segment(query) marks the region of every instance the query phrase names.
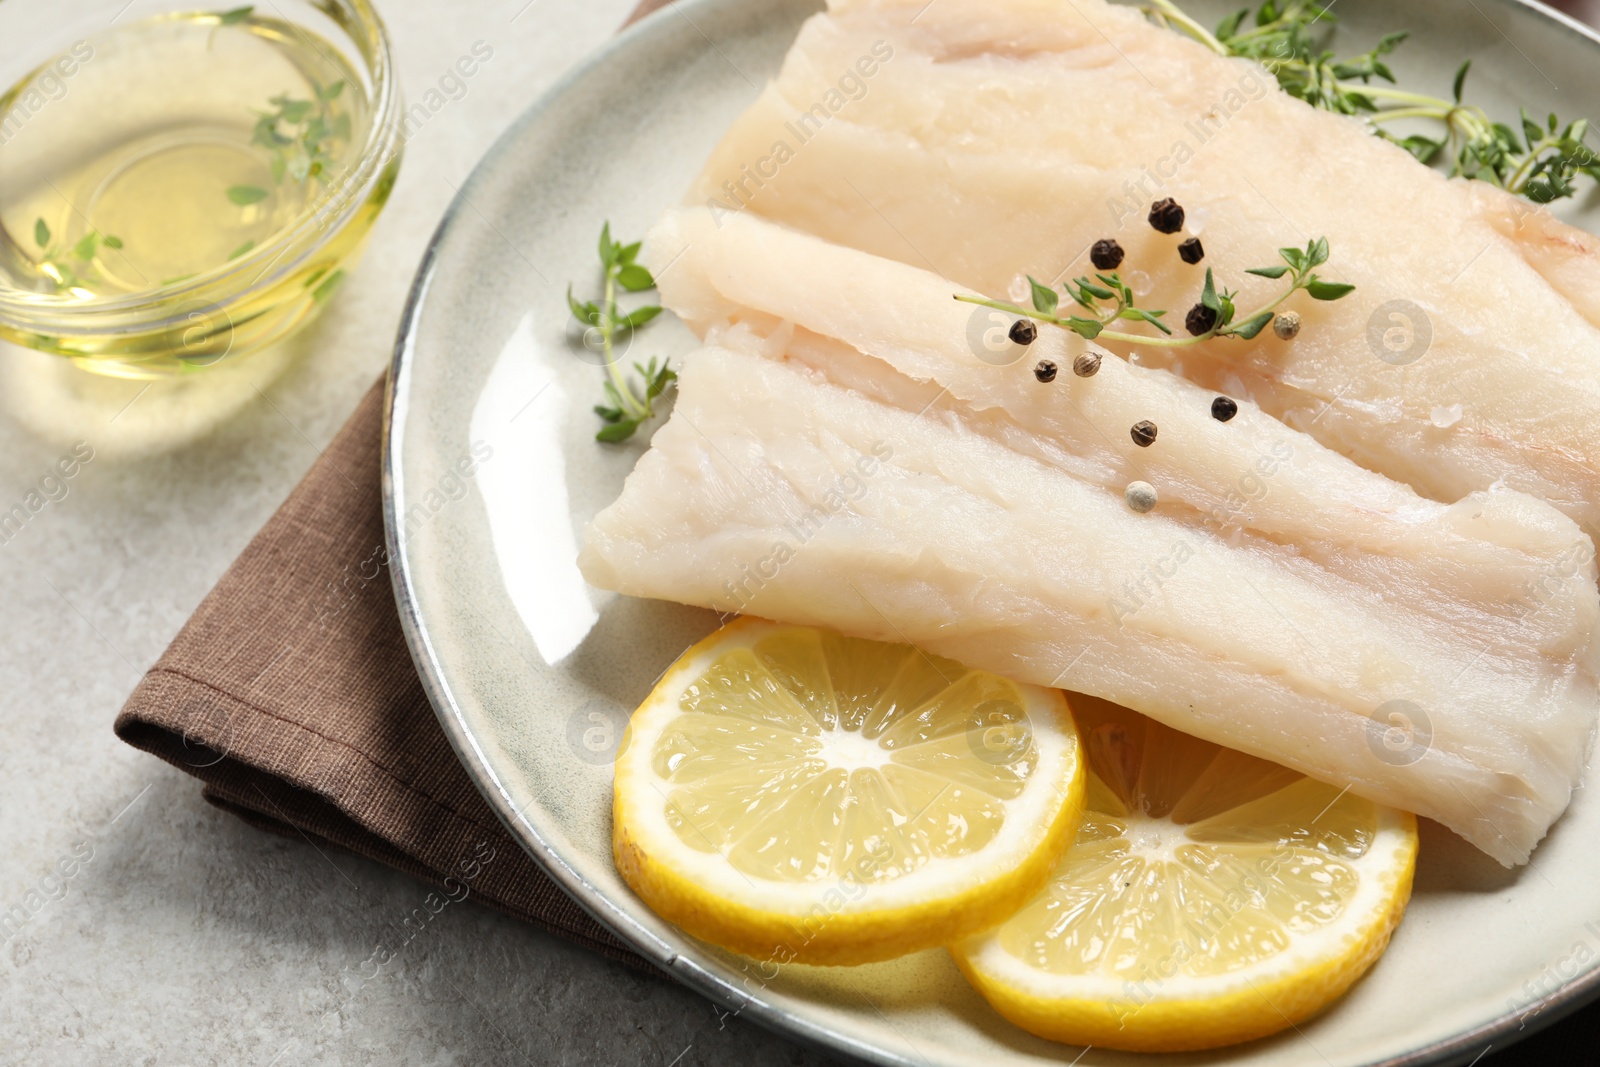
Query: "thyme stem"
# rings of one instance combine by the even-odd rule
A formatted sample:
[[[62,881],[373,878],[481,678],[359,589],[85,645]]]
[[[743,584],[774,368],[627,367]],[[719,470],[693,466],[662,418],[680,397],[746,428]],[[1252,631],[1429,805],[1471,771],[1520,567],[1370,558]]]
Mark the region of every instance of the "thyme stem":
[[[1337,23],[1330,0],[1264,0],[1257,9],[1236,11],[1211,32],[1183,12],[1176,0],[1146,0],[1145,12],[1158,24],[1179,31],[1218,55],[1253,59],[1274,76],[1282,90],[1314,107],[1360,118],[1374,133],[1406,149],[1428,164],[1448,148],[1452,175],[1486,181],[1540,204],[1577,194],[1581,175],[1600,181],[1600,156],[1586,141],[1589,124],[1585,119],[1563,124],[1552,114],[1542,123],[1523,111],[1520,132],[1491,118],[1483,108],[1462,101],[1470,61],[1458,69],[1451,101],[1400,89],[1385,59],[1405,41],[1407,33],[1388,33],[1368,52],[1343,60],[1326,47],[1330,29]],[[1387,124],[1409,119],[1438,122],[1440,134],[1400,136],[1388,132]]]
[[[1095,338],[1153,347],[1181,348],[1203,343],[1217,337],[1230,335],[1226,324],[1219,321],[1212,329],[1198,336],[1184,337],[1173,337],[1136,334],[1110,330],[1101,330]],[[990,308],[1076,332],[1069,318],[1022,307],[1015,304],[970,295],[955,295],[956,301]],[[1245,322],[1275,311],[1301,287],[1300,278],[1277,298],[1246,316]],[[1117,314],[1100,319],[1104,322],[1117,321]]]
[[[1166,20],[1176,23],[1190,36],[1220,55],[1225,56],[1230,54],[1227,48],[1209,31],[1184,12],[1171,0],[1151,0],[1154,6]]]
[[[576,299],[569,285],[566,296],[570,313],[585,330],[585,344],[590,336],[586,329],[598,330],[606,375],[604,390],[608,403],[593,407],[603,424],[595,438],[606,443],[622,442],[632,436],[642,423],[654,416],[654,401],[671,389],[678,376],[668,362],[651,358],[645,365],[635,362],[631,366],[642,377],[642,389],[636,390],[626,370],[619,365],[618,338],[630,335],[660,314],[663,309],[655,305],[639,307],[625,313],[616,304],[618,289],[637,293],[657,286],[650,270],[635,261],[642,243],[623,244],[612,239],[608,222],[602,228],[598,248],[604,281],[600,303]]]
[[[599,328],[601,332],[603,353],[609,377],[615,386],[627,414],[636,419],[642,419],[650,414],[649,409],[638,399],[626,378],[622,375],[613,351],[613,338],[617,324],[615,298],[615,273],[607,269],[604,291],[604,316]]]
[[[1187,315],[1185,323],[1192,336],[1176,337],[1163,321],[1168,312],[1137,308],[1131,288],[1115,273],[1079,278],[1063,286],[1069,300],[1092,317],[1058,313],[1062,297],[1055,287],[1046,285],[1029,276],[1033,308],[976,295],[955,294],[953,299],[1066,329],[1088,340],[1105,340],[1161,348],[1184,348],[1226,336],[1251,341],[1271,322],[1284,302],[1301,289],[1316,301],[1336,301],[1355,290],[1353,285],[1323,281],[1314,270],[1329,260],[1328,240],[1319,237],[1301,248],[1279,248],[1280,264],[1248,270],[1250,274],[1270,279],[1290,278],[1287,288],[1275,298],[1239,320],[1234,302],[1237,293],[1217,289],[1212,271],[1208,269],[1200,301]],[[1130,333],[1105,327],[1121,320],[1141,321],[1155,326],[1163,336]],[[1030,344],[1033,332],[1027,330],[1025,339],[1012,330],[1011,336],[1017,343]]]

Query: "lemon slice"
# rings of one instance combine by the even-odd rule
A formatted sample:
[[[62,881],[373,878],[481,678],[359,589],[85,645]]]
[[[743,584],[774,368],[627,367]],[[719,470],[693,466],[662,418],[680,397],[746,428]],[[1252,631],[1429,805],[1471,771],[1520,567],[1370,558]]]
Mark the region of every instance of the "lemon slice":
[[[1078,826],[1083,786],[1079,742],[1064,697],[1057,691],[1022,685],[902,646],[845,637],[819,630],[741,618],[683,654],[636,712],[616,768],[613,853],[620,874],[654,911],[696,937],[775,963],[861,963],[946,944],[999,922],[1039,890]]]
[[[1008,1019],[1035,1034],[1060,1041],[1138,1051],[1179,1051],[1211,1048],[1261,1037],[1294,1024],[1340,997],[1380,956],[1409,899],[1417,844],[1415,819],[1261,760],[1201,741],[1099,700],[1073,697],[1089,768],[1084,820],[1075,842],[1043,891],[1000,927],[951,948],[952,954],[973,985]]]

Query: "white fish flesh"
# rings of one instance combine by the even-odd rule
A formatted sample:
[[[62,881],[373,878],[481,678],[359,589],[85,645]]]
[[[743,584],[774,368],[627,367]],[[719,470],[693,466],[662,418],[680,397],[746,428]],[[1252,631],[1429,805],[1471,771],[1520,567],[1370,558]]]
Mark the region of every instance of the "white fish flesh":
[[[911,643],[979,668],[1111,699],[1200,737],[1263,756],[1374,799],[1438,819],[1505,864],[1524,863],[1578,784],[1596,722],[1599,606],[1592,546],[1575,522],[1542,501],[1505,488],[1442,505],[1355,464],[1244,402],[1228,423],[1211,417],[1213,394],[1170,374],[1107,357],[1092,378],[1070,371],[1075,356],[1098,351],[1072,334],[1051,330],[1006,366],[980,359],[966,339],[970,313],[938,275],[802,235],[748,215],[716,222],[703,208],[672,212],[646,242],[667,302],[708,339],[684,366],[676,408],[612,505],[588,527],[580,562],[587,580],[604,588]],[[1124,503],[1124,487],[1137,478],[1158,488],[1157,509],[1141,516]],[[1136,446],[1129,427],[1144,419],[1159,427],[1153,446]],[[1041,358],[1062,368],[1047,386],[1032,371]]]
[[[1266,411],[1359,462],[1446,503],[1499,482],[1549,499],[1594,534],[1600,518],[1600,243],[1533,206],[1481,183],[1447,179],[1345,117],[1317,110],[1288,96],[1253,62],[1220,57],[1127,7],[1086,0],[837,0],[804,26],[777,79],[726,134],[688,200],[724,215],[749,211],[838,242],[938,272],[959,288],[1013,301],[1026,295],[1022,274],[1050,280],[1089,274],[1091,242],[1115,237],[1128,253],[1122,268],[1146,307],[1167,309],[1178,324],[1196,302],[1206,267],[1238,292],[1241,314],[1270,301],[1282,285],[1243,272],[1278,263],[1276,249],[1325,235],[1334,255],[1323,276],[1358,286],[1351,297],[1326,305],[1299,294],[1287,305],[1305,318],[1299,339],[1219,339],[1176,356],[1144,348],[1139,357],[1213,389],[1250,396]],[[1189,234],[1164,236],[1146,222],[1152,201],[1169,196],[1187,209]],[[1187,235],[1199,234],[1207,256],[1199,266],[1182,262],[1174,248]]]

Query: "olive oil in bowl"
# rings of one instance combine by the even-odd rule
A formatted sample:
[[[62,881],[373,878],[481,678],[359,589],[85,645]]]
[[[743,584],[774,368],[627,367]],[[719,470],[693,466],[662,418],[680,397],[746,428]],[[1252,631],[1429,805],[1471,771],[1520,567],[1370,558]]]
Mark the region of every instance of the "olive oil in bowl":
[[[77,358],[94,370],[145,377],[190,370],[277,340],[302,322],[332,295],[393,184],[398,140],[383,135],[379,102],[372,71],[308,28],[245,7],[222,12],[181,12],[139,21],[81,42],[68,54],[76,69],[63,80],[61,57],[52,57],[0,98],[0,335]],[[54,74],[59,91],[36,110],[30,106]]]

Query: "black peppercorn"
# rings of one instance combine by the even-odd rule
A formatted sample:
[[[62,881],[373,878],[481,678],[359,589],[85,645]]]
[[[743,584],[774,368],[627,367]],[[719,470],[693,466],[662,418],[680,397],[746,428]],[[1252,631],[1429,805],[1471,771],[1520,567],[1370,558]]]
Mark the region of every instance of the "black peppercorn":
[[[1073,368],[1075,375],[1084,378],[1093,377],[1100,369],[1102,362],[1101,354],[1090,352],[1079,355],[1074,361]]]
[[[1049,360],[1041,360],[1034,369],[1034,375],[1039,382],[1047,384],[1054,381],[1058,372],[1057,364]]]
[[[1149,221],[1153,228],[1164,234],[1175,234],[1183,228],[1186,213],[1174,200],[1168,198],[1157,202],[1153,205],[1149,214]]]
[[[1116,270],[1124,260],[1125,252],[1117,241],[1113,239],[1103,239],[1096,242],[1092,247],[1090,255],[1093,265],[1099,270]]]
[[[1027,319],[1020,319],[1009,329],[1009,338],[1014,342],[1020,345],[1030,345],[1036,340],[1038,331],[1035,323]]]
[[[1238,409],[1237,403],[1228,397],[1220,396],[1212,400],[1211,411],[1212,417],[1218,421],[1226,423],[1236,416]]]
[[[1188,312],[1185,322],[1186,327],[1189,333],[1194,336],[1200,336],[1210,332],[1217,325],[1218,315],[1216,311],[1201,304],[1197,304]]]
[[[1130,434],[1135,444],[1141,447],[1149,447],[1155,442],[1158,430],[1155,424],[1146,419],[1135,424],[1131,429]]]
[[[1181,259],[1188,264],[1198,264],[1204,257],[1205,253],[1200,238],[1192,237],[1179,244],[1178,251]]]

